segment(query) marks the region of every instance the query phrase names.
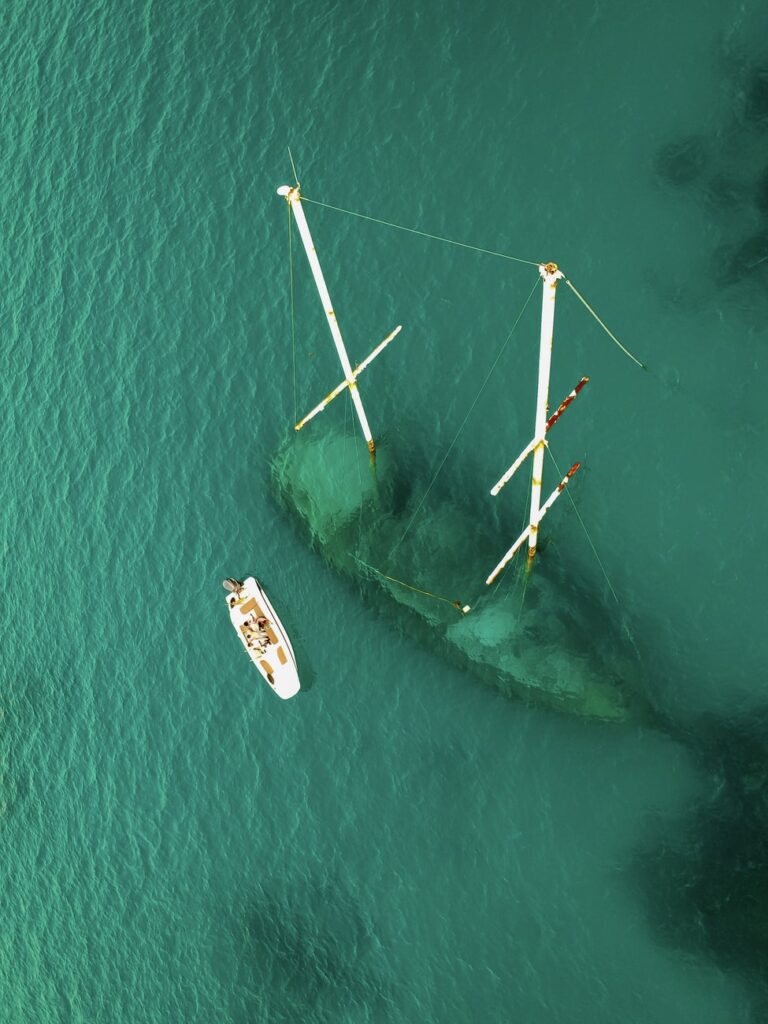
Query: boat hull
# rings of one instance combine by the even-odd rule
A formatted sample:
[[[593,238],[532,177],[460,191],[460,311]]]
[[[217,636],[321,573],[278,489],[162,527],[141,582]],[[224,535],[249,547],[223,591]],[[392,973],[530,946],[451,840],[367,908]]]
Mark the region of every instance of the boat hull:
[[[226,600],[231,622],[247,654],[269,687],[282,699],[289,699],[299,692],[300,684],[295,655],[289,638],[264,589],[254,576],[245,579],[235,590],[227,594]],[[267,620],[263,628],[259,628],[259,620]]]

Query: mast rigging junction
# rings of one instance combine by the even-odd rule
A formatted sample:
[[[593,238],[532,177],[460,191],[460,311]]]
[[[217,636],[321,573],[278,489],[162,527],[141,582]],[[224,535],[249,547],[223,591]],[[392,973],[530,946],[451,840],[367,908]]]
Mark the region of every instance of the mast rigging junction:
[[[542,297],[537,398],[533,438],[489,491],[495,498],[531,454],[533,458],[527,526],[504,554],[485,580],[486,585],[492,585],[527,540],[527,568],[531,567],[536,553],[540,523],[580,467],[579,461],[574,463],[545,501],[541,501],[544,453],[549,447],[546,435],[588,382],[589,377],[583,377],[550,417],[548,401],[557,284],[563,280],[595,320],[622,351],[640,368],[647,370],[646,366],[624,346],[555,263],[543,263],[523,259],[411,228],[310,199],[302,195],[294,167],[295,186],[282,185],[276,192],[287,201],[289,209],[289,257],[292,261],[290,230],[292,213],[300,235],[342,369],[345,378],[327,396],[294,425],[298,432],[343,392],[348,391],[375,470],[376,446],[358,386],[358,377],[400,333],[402,325],[396,326],[356,368],[352,368],[303,208],[302,201],[435,240],[521,263],[539,267],[539,277],[464,419],[402,535],[390,554],[391,558],[411,527],[495,368],[540,280],[542,284]],[[451,604],[464,614],[470,612],[470,606],[422,589],[387,575],[374,567],[361,562],[364,567],[393,582],[426,595]],[[614,599],[618,599],[583,521],[569,492],[569,496]],[[292,293],[291,330],[295,339]],[[294,340],[294,379],[295,383],[295,344]],[[291,262],[291,293],[293,288]]]

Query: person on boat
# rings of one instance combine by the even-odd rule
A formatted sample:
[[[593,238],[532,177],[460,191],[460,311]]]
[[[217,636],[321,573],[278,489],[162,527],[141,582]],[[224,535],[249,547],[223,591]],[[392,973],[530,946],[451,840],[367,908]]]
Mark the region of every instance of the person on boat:
[[[268,621],[264,616],[260,616],[254,623],[253,619],[247,620],[243,623],[243,632],[246,641],[246,645],[249,649],[256,648],[259,654],[263,655],[271,642],[268,634],[266,628]]]
[[[259,616],[256,620],[256,626],[259,643],[265,647],[272,643],[268,631],[269,620],[264,616]]]

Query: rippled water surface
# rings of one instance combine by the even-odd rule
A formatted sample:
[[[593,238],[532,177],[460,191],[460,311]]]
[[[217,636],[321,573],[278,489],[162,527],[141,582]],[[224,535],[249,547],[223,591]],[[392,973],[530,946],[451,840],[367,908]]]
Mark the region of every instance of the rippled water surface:
[[[765,570],[768,489],[765,482],[768,247],[768,25],[760,3],[642,4],[475,5],[164,3],[33,5],[10,0],[3,13],[0,164],[2,352],[2,541],[6,578],[0,735],[0,1020],[12,1022],[549,1022],[729,1023],[765,1020],[768,900]],[[556,260],[613,330],[650,368],[645,374],[624,357],[564,286],[558,301],[552,392],[556,402],[586,373],[591,385],[551,435],[557,464],[584,461],[572,493],[602,567],[565,497],[549,514],[542,560],[559,581],[562,607],[581,599],[627,638],[654,724],[598,724],[511,700],[405,632],[313,552],[271,490],[270,463],[304,413],[338,381],[340,369],[294,232],[293,337],[286,209],[274,188],[292,180],[289,145],[307,198],[528,260]],[[309,203],[305,206],[354,363],[400,322],[404,332],[360,381],[374,430],[396,451],[400,476],[425,486],[456,437],[434,493],[500,525],[499,556],[525,506],[525,481],[513,480],[496,511],[486,490],[532,434],[539,298],[527,307],[477,405],[458,431],[536,280],[536,267],[456,247]],[[287,704],[273,698],[245,660],[227,620],[221,578],[258,573],[291,626],[311,688]],[[306,429],[356,435],[345,397]],[[527,600],[513,571],[497,595],[511,609]],[[417,528],[425,565],[435,554],[427,522]],[[563,641],[557,671],[578,655]],[[471,554],[474,538],[457,534],[456,549]]]

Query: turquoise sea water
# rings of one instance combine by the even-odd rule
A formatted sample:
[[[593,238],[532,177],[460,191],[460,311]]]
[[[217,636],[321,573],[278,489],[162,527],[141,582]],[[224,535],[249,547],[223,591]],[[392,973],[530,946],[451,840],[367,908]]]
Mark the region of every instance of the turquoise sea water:
[[[766,1019],[766,714],[765,547],[768,498],[765,476],[768,39],[762,4],[749,3],[492,5],[225,4],[27,5],[12,1],[3,10],[0,162],[4,570],[0,823],[0,1020],[11,1022],[638,1022],[748,1022]],[[286,209],[274,188],[291,180],[290,144],[307,197],[529,259],[555,259],[652,373],[637,371],[564,291],[559,302],[552,391],[558,399],[586,372],[592,381],[552,438],[558,461],[586,461],[573,493],[621,604],[618,608],[566,499],[551,512],[546,552],[631,631],[663,730],[597,726],[512,703],[397,632],[312,553],[269,493],[269,463],[294,421],[338,380],[338,367],[301,253],[296,254],[296,398],[291,343]],[[361,382],[374,427],[407,451],[416,437],[426,476],[443,456],[535,279],[535,270],[306,205],[353,361],[400,322],[404,333]],[[537,338],[531,307],[445,466],[443,481],[471,494],[488,487],[530,436]],[[220,579],[257,572],[292,625],[314,686],[286,705],[273,698],[245,661],[227,619]],[[353,423],[341,399],[312,430]]]

